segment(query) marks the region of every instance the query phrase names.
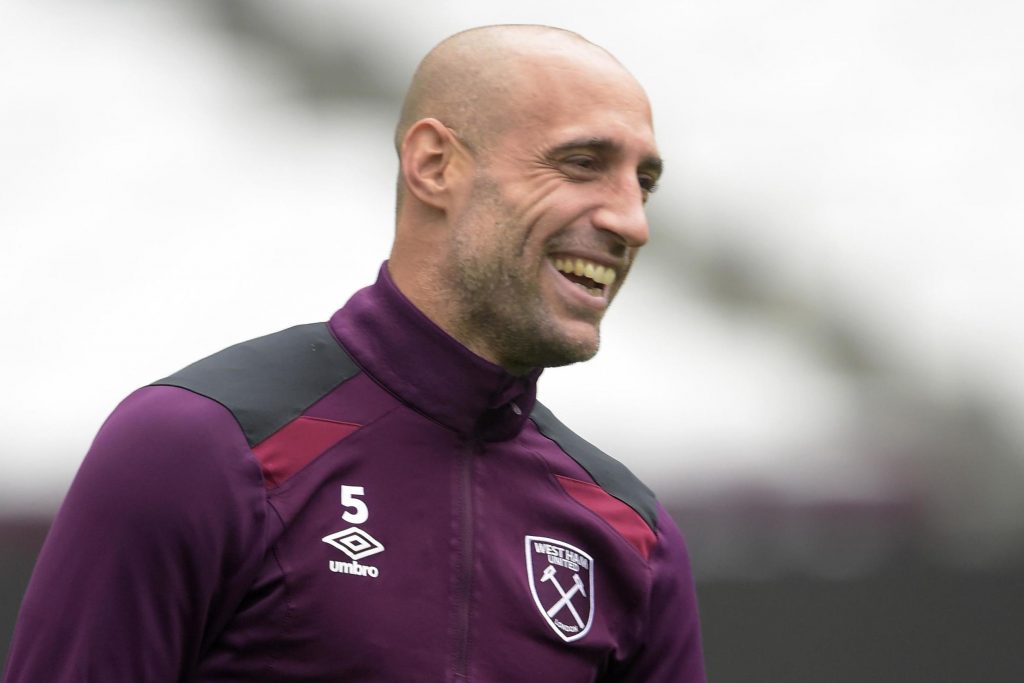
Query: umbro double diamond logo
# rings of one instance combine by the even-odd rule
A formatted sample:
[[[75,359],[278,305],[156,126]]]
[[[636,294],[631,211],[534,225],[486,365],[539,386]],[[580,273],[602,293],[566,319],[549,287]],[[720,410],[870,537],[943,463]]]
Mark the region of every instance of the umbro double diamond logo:
[[[354,560],[358,560],[383,551],[385,547],[368,533],[356,527],[352,527],[324,537],[323,541],[341,550]]]
[[[373,566],[361,564],[357,561],[385,550],[384,546],[372,536],[363,530],[356,527],[351,527],[347,529],[325,536],[322,541],[342,551],[351,558],[353,562],[346,562],[331,560],[329,564],[330,570],[339,573],[376,578],[379,574],[378,568]]]

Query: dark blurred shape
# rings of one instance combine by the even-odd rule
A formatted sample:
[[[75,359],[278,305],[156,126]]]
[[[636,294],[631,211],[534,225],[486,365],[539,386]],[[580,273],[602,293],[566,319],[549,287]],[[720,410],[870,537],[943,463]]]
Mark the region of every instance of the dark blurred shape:
[[[712,580],[698,583],[709,680],[719,683],[777,682],[784,683],[899,683],[953,681],[1016,683],[1024,680],[1024,653],[1020,616],[1024,607],[1024,566],[993,572],[961,572],[915,562],[904,562],[872,575],[844,582],[792,577],[761,581]]]
[[[0,517],[0,548],[2,552],[0,564],[0,660],[6,668],[6,658],[18,609],[36,559],[50,524],[50,519],[37,517]]]
[[[1015,415],[978,377],[958,377],[959,388],[938,395],[933,378],[925,377],[906,362],[907,349],[896,349],[882,340],[887,337],[839,295],[824,297],[787,285],[783,265],[772,263],[733,236],[752,233],[748,226],[738,230],[726,217],[704,216],[686,218],[686,208],[662,202],[652,210],[652,223],[673,224],[681,219],[699,234],[721,235],[712,244],[692,241],[686,229],[659,232],[650,265],[668,270],[663,280],[702,297],[724,316],[738,316],[779,332],[821,368],[842,379],[854,401],[850,422],[835,434],[829,447],[878,481],[878,491],[867,492],[867,499],[896,511],[896,516],[870,528],[870,544],[889,545],[894,536],[890,524],[901,530],[896,536],[933,560],[961,567],[996,568],[1019,564],[1024,552],[1024,446],[1014,425]],[[747,496],[758,487],[739,471],[729,496]],[[801,504],[778,501],[768,515],[788,515]],[[805,520],[832,513],[834,506],[826,505],[801,516]],[[790,542],[784,538],[767,539],[742,535],[755,545]],[[757,524],[763,512],[739,515]],[[810,534],[824,519],[806,525]],[[864,507],[855,513],[860,518],[871,514]],[[735,501],[724,503],[730,518]],[[808,463],[818,461],[814,453],[806,453]],[[658,258],[659,254],[673,254],[673,261]],[[663,456],[669,461],[678,454],[666,451]],[[756,496],[777,495],[761,489]],[[835,472],[835,480],[842,482],[842,471]],[[809,489],[806,497],[822,496]],[[866,492],[852,492],[853,500]],[[718,516],[707,523],[722,523]],[[729,453],[720,455],[728,463]]]
[[[313,18],[300,7],[290,8],[274,2],[253,2],[249,0],[203,0],[193,4],[193,8],[243,50],[250,49],[259,58],[287,71],[287,81],[294,89],[290,94],[307,105],[327,105],[345,100],[384,101],[392,104],[397,122],[397,107],[403,95],[404,84],[387,74],[380,59],[388,47],[376,41],[381,32],[386,32],[386,27],[361,24],[357,16],[348,22],[335,12]],[[316,40],[317,35],[330,39]]]
[[[923,509],[912,499],[877,500],[868,502],[846,501],[795,502],[785,497],[762,490],[742,490],[723,494],[699,505],[669,501],[665,504],[684,532],[698,580],[756,581],[775,580],[793,577],[816,580],[856,580],[899,566],[908,558],[917,560],[931,556],[921,542],[926,520]]]

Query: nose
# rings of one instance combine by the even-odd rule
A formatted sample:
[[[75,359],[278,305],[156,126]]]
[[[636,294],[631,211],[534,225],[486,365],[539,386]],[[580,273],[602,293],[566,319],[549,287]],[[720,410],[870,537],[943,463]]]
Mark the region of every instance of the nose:
[[[637,248],[646,244],[649,238],[649,228],[644,207],[644,195],[634,175],[629,181],[624,181],[606,189],[600,207],[592,214],[592,221],[596,228],[615,234],[628,248]]]

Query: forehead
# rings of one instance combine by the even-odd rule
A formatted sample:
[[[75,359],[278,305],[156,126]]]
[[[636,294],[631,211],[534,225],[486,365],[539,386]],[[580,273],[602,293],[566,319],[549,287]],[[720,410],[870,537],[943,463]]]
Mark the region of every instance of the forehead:
[[[539,145],[556,144],[572,139],[599,138],[614,141],[617,145],[640,156],[657,156],[649,103],[643,90],[628,72],[606,55],[596,53],[589,55],[550,55],[523,59],[509,88],[509,119],[506,131],[515,144]]]

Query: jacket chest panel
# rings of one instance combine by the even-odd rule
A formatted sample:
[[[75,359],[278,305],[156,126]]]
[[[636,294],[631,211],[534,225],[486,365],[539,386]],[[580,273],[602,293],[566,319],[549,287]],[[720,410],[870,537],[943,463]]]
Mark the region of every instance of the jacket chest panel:
[[[608,574],[619,561],[608,556],[609,540],[555,484],[539,459],[517,450],[512,442],[489,447],[458,439],[444,429],[415,425],[381,425],[344,441],[271,495],[272,506],[283,521],[269,561],[281,568],[278,584],[267,594],[287,607],[277,610],[281,629],[274,637],[278,657],[303,657],[323,668],[322,676],[365,675],[366,662],[373,661],[380,680],[441,680],[456,674],[469,680],[534,681],[557,675],[564,681],[591,681],[619,644],[615,632],[626,599]],[[542,553],[527,543],[530,536],[551,540]],[[388,655],[400,647],[403,657]]]

